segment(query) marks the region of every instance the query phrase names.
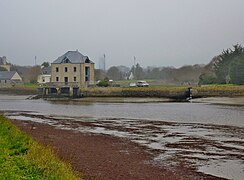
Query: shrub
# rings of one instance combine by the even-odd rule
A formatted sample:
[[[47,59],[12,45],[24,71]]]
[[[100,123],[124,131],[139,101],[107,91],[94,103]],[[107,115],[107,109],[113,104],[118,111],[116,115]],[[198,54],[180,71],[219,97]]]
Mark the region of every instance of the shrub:
[[[209,74],[203,73],[205,74],[200,75],[199,80],[199,85],[209,84],[213,84],[217,83],[217,77],[213,74]]]
[[[101,81],[96,85],[99,87],[108,87],[109,86],[109,82],[107,80],[103,80]]]

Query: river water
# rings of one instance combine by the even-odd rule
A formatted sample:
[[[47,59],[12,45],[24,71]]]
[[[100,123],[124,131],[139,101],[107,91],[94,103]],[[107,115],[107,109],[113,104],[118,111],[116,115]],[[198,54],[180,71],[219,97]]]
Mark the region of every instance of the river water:
[[[70,129],[81,132],[89,133],[106,134],[119,137],[126,138],[141,145],[146,147],[150,153],[158,152],[154,154],[154,163],[157,163],[172,166],[180,162],[193,167],[197,171],[212,175],[229,179],[244,179],[244,105],[237,106],[233,103],[225,105],[209,103],[209,101],[185,103],[157,103],[153,102],[149,103],[112,103],[72,101],[56,101],[34,100],[26,100],[26,96],[8,96],[0,95],[0,110],[5,111],[5,115],[12,119],[36,121],[42,123],[47,123],[62,129]]]

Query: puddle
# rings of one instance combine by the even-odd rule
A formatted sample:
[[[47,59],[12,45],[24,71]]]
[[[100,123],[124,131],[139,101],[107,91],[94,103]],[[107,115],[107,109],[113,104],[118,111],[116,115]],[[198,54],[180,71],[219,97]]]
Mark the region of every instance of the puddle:
[[[229,160],[222,160],[224,161],[218,160],[210,160],[207,165],[199,167],[199,172],[208,172],[208,174],[214,175],[214,176],[226,178],[228,179],[243,180],[244,176],[243,177],[244,166],[243,161]]]

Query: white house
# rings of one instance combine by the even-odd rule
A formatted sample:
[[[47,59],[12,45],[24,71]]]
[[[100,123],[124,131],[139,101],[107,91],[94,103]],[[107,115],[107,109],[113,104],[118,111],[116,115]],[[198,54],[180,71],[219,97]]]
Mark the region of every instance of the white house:
[[[41,75],[39,75],[37,81],[39,84],[44,84],[52,82],[51,81],[51,66],[47,67],[43,67],[41,71]]]

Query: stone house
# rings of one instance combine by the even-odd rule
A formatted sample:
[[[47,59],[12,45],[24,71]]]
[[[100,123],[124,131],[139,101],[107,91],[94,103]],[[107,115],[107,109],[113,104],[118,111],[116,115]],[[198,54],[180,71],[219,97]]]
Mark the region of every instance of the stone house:
[[[67,86],[72,87],[82,88],[87,87],[91,85],[94,85],[95,82],[94,77],[94,62],[91,61],[88,57],[83,55],[77,50],[75,51],[69,51],[65,53],[65,54],[58,58],[52,63],[51,64],[51,84],[55,85],[57,87]]]
[[[0,71],[0,86],[3,87],[9,87],[13,86],[17,84],[21,84],[22,83],[22,79],[19,74],[15,71]]]
[[[10,66],[11,66],[8,62],[7,64],[7,59],[4,55],[3,57],[0,57],[0,67],[4,68],[8,71],[10,71]]]

